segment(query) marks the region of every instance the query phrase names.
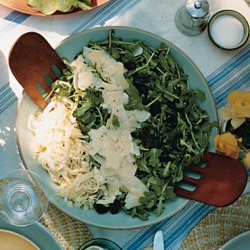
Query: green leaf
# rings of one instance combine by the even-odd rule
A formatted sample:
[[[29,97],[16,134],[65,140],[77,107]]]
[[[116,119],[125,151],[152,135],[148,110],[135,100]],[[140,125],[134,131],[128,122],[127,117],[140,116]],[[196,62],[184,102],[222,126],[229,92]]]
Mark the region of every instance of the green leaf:
[[[147,158],[140,158],[142,159],[137,159],[137,164],[140,171],[143,172],[150,174],[151,174],[151,168],[150,168],[148,163],[146,159]]]
[[[131,81],[127,81],[129,82],[129,87],[126,91],[129,97],[129,101],[125,108],[128,110],[135,110],[133,109],[142,110],[146,110],[145,106],[142,104],[142,100],[140,96],[139,92],[135,86],[133,85]]]
[[[118,116],[114,115],[112,120],[112,124],[114,128],[116,128],[120,127],[120,122],[119,124]]]
[[[154,211],[154,212],[156,216],[160,216],[163,212],[164,208],[163,200],[162,196],[161,196],[157,204],[157,206],[155,210]]]
[[[86,111],[87,111],[91,108],[92,104],[90,100],[87,100],[87,101],[81,104],[80,107],[77,108],[75,114],[76,117],[80,117],[84,115]]]
[[[161,156],[162,152],[162,150],[156,148],[152,148],[151,150],[150,148],[149,155],[150,153],[149,163],[152,167],[156,167],[160,164],[160,160],[159,157]]]

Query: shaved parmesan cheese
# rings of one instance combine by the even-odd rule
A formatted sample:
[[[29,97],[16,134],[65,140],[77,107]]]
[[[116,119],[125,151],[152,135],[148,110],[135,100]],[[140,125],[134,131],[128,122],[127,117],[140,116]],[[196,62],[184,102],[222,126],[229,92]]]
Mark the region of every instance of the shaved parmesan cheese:
[[[80,72],[77,76],[77,78],[75,78],[75,82],[78,84],[78,88],[82,90],[84,90],[90,86],[93,82],[93,76],[92,72],[84,71],[86,72]]]
[[[69,64],[69,66],[74,75],[74,88],[75,88],[77,92],[78,89],[83,90],[84,90],[91,86],[92,85],[99,85],[102,81],[96,74],[95,70],[87,64],[85,60],[82,55],[79,55],[76,59]]]
[[[114,130],[107,129],[107,128],[103,126],[96,130],[91,130],[89,134],[91,139],[89,146],[89,152],[91,156],[95,157],[96,154],[101,156],[102,160],[102,164],[100,169],[101,173],[109,183],[115,180],[116,184],[118,183],[120,188],[125,187],[128,191],[125,207],[130,208],[139,205],[139,199],[147,189],[143,183],[136,177],[135,178],[135,174],[137,167],[135,161],[134,155],[140,154],[139,150],[133,142],[132,137],[129,131],[125,129],[123,130],[120,129]],[[105,195],[110,195],[109,197],[105,197],[100,201],[102,204],[115,198],[113,194],[109,192],[109,193]]]
[[[136,206],[140,205],[139,199],[144,195],[144,192],[148,191],[148,190],[144,184],[137,178],[134,176],[135,177],[131,177],[124,182],[123,183],[123,184],[126,188],[128,191],[128,193],[125,200],[125,207],[128,209],[132,208]]]
[[[122,91],[103,91],[102,95],[104,99],[104,104],[103,102],[102,107],[106,109],[111,113],[115,114],[123,111],[124,110],[124,104],[125,106],[128,102],[128,95]]]
[[[103,198],[98,200],[97,203],[100,204],[109,204],[113,203],[117,196],[121,194],[120,190],[120,186],[121,186],[118,180],[114,178],[115,179],[109,178],[108,189],[105,190]]]
[[[121,62],[117,62],[104,51],[102,50],[95,50],[84,46],[83,55],[91,65],[95,67],[97,71],[102,77],[106,82],[119,86],[123,86],[123,89],[128,89],[129,86],[127,80],[125,79],[124,74],[126,72],[125,68]]]
[[[146,111],[134,110],[130,110],[132,111],[126,111],[126,119],[122,119],[119,115],[120,120],[119,120],[121,125],[121,129],[127,128],[130,132],[133,132],[136,128],[140,128],[141,125],[140,124],[145,121],[150,117],[150,113]]]
[[[130,154],[134,154],[134,145],[132,141],[132,137],[128,130],[110,130],[103,126],[96,130],[92,129],[89,133],[91,140],[89,144],[89,154],[92,156],[98,154],[105,160],[103,163],[103,167],[117,169],[119,168],[124,157]]]

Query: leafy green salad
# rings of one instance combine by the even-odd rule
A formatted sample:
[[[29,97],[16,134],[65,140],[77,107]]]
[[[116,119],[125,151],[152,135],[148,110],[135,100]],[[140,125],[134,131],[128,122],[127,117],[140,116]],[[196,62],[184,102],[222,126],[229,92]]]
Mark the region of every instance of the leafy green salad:
[[[54,99],[61,100],[66,99],[73,103],[72,114],[82,134],[82,142],[88,146],[88,156],[84,160],[93,168],[99,170],[103,177],[108,176],[110,181],[101,185],[113,188],[113,195],[107,194],[107,190],[100,187],[98,194],[93,200],[93,207],[100,213],[110,212],[117,213],[121,209],[132,216],[136,216],[146,221],[152,212],[157,216],[161,215],[164,211],[165,201],[174,198],[174,185],[182,180],[184,169],[193,164],[197,164],[201,161],[204,152],[208,146],[211,130],[215,123],[209,121],[208,113],[200,107],[199,103],[205,100],[205,94],[198,89],[190,89],[188,83],[188,77],[171,55],[171,49],[163,43],[154,48],[141,41],[126,41],[119,38],[111,31],[107,39],[99,42],[90,42],[84,49],[83,55],[89,59],[94,58],[91,62],[91,71],[82,71],[76,76],[74,72],[78,66],[77,61],[83,56],[78,54],[73,64],[65,61],[67,67],[63,72],[63,76],[53,84]],[[108,133],[123,151],[129,148],[125,164],[121,154],[113,155],[115,151],[108,151],[116,146],[105,137]],[[119,190],[114,191],[115,187],[111,167],[113,163],[113,169],[125,177],[124,185],[119,186]],[[113,62],[118,62],[118,66],[124,70],[115,81],[106,72],[105,66],[116,76],[118,67],[113,67]],[[111,60],[100,58],[100,53],[113,59],[100,68],[100,60]],[[97,79],[95,84],[92,84],[93,79]],[[122,165],[130,165],[129,169]],[[133,186],[129,186],[129,182],[133,182]],[[136,193],[141,188],[142,192]],[[133,176],[129,174],[134,171]],[[102,166],[105,165],[105,172]],[[119,169],[120,165],[124,167]]]

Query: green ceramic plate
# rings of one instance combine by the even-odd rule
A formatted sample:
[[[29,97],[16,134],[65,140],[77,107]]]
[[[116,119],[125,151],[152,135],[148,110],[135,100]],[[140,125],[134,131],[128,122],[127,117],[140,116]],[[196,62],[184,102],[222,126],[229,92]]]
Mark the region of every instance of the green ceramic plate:
[[[79,208],[74,207],[70,207],[65,203],[63,199],[56,196],[54,187],[46,171],[39,165],[37,161],[33,159],[31,152],[31,146],[32,136],[27,127],[28,115],[38,109],[25,93],[19,101],[19,105],[17,115],[17,139],[22,159],[26,167],[38,173],[45,181],[49,200],[57,207],[69,215],[85,223],[98,227],[113,229],[133,229],[150,225],[161,221],[173,215],[185,206],[188,202],[188,200],[180,197],[170,200],[165,203],[165,208],[164,212],[161,216],[157,217],[152,214],[148,221],[143,221],[137,218],[134,218],[122,212],[118,214],[114,215],[109,214],[101,215],[93,211],[86,212]],[[207,100],[200,105],[209,113],[210,119],[212,121],[218,120],[217,112],[212,94],[206,81],[202,74],[194,63],[190,59],[189,57],[171,43],[154,34],[128,27],[103,27],[88,30],[81,32],[66,39],[55,49],[61,57],[69,60],[73,60],[76,54],[82,51],[83,46],[88,44],[89,41],[98,41],[107,38],[109,30],[111,29],[115,30],[115,35],[125,40],[141,40],[152,46],[157,46],[162,42],[163,42],[171,47],[171,54],[189,76],[189,81],[191,88],[198,88],[205,92]],[[212,142],[214,135],[218,132],[215,128],[212,132],[211,141]]]

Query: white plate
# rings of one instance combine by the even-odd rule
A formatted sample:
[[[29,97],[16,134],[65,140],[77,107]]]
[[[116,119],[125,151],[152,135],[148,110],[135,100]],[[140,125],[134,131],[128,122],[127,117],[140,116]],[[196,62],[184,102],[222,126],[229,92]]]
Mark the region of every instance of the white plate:
[[[235,237],[222,246],[219,250],[246,250],[250,249],[250,231],[245,232]]]

